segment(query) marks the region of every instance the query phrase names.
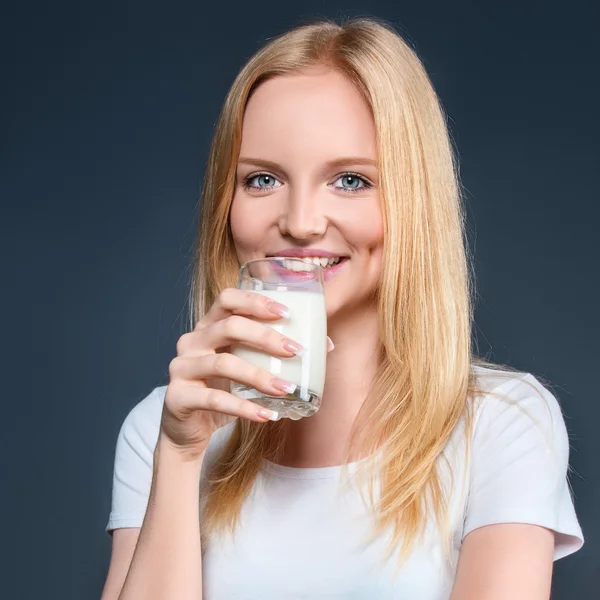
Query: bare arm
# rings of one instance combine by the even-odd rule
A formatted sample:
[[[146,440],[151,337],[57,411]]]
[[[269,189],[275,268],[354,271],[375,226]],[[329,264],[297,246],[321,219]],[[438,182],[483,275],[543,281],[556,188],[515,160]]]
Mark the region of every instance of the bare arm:
[[[120,528],[112,531],[112,545],[110,561],[108,572],[102,593],[101,600],[113,600],[117,599],[122,588],[129,569],[139,535],[140,528]]]
[[[121,533],[113,541],[113,554],[102,600],[202,600],[202,575],[200,529],[200,479],[205,453],[214,432],[239,418],[261,423],[277,418],[277,413],[229,393],[229,381],[237,381],[270,394],[286,395],[286,391],[270,372],[259,368],[228,352],[216,352],[240,341],[274,356],[291,358],[298,351],[289,348],[289,340],[275,329],[241,315],[273,320],[283,318],[282,307],[267,297],[251,292],[230,288],[222,291],[207,314],[199,321],[193,331],[181,336],[177,344],[177,355],[169,365],[170,382],[165,393],[159,436],[152,462],[152,477],[144,519],[141,528]]]
[[[466,536],[461,548],[455,583],[450,600],[548,600],[550,596],[550,589],[553,566],[554,535],[552,531],[537,525],[510,523],[485,526],[473,531]]]
[[[106,590],[102,600],[170,600],[202,600],[202,578],[199,509],[199,487],[202,458],[187,459],[178,451],[174,449],[161,436],[156,447],[153,478],[148,506],[122,590]],[[127,559],[127,552],[123,550],[123,560]],[[119,568],[114,567],[116,581]]]

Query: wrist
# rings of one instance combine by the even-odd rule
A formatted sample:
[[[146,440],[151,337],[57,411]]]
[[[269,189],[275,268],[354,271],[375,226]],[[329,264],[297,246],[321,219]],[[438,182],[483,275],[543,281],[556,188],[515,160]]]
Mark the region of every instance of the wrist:
[[[154,453],[154,464],[168,464],[171,468],[175,467],[194,472],[200,470],[205,454],[206,448],[200,450],[196,449],[185,449],[177,446],[167,437],[160,431]]]

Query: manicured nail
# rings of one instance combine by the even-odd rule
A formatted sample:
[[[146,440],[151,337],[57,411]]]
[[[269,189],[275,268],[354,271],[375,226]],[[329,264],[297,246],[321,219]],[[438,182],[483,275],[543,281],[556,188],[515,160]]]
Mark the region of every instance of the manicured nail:
[[[258,416],[259,416],[266,419],[274,421],[277,421],[279,417],[278,412],[269,410],[262,408],[264,409],[259,409],[257,412]]]
[[[333,342],[329,336],[327,336],[327,342],[328,352],[332,351],[335,347],[335,346]]]
[[[291,394],[296,390],[297,386],[293,383],[277,378],[271,379],[271,384],[276,390]]]
[[[269,301],[267,304],[268,309],[275,314],[284,318],[290,318],[290,311],[288,307],[280,303],[273,301]]]
[[[285,350],[292,352],[297,356],[303,356],[306,354],[306,350],[303,346],[292,340],[287,338],[283,340],[282,344]]]

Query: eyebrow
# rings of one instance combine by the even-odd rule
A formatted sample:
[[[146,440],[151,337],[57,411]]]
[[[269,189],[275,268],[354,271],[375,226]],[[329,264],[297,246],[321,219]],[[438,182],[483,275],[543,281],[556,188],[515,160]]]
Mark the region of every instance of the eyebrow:
[[[372,159],[364,157],[355,157],[344,157],[328,161],[327,160],[326,166],[330,168],[342,167],[342,166],[351,164],[355,165],[376,166],[376,161]],[[263,167],[274,170],[285,171],[279,163],[264,159],[245,157],[240,157],[237,164],[244,164]]]

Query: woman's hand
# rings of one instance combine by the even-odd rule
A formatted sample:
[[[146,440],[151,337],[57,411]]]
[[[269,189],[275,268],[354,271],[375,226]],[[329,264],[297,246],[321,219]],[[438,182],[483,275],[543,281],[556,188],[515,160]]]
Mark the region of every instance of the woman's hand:
[[[183,334],[177,342],[177,355],[169,365],[170,382],[167,388],[162,415],[160,437],[192,460],[202,455],[215,431],[239,417],[258,422],[267,422],[275,413],[247,400],[236,397],[229,392],[229,381],[233,380],[272,395],[286,395],[285,383],[267,371],[251,364],[226,351],[232,343],[241,343],[277,357],[291,358],[301,349],[300,345],[279,333],[267,325],[252,320],[248,317],[275,321],[285,315],[286,307],[261,294],[232,288],[223,290],[207,313],[198,323],[192,332]]]

